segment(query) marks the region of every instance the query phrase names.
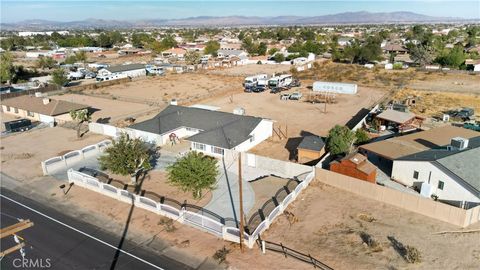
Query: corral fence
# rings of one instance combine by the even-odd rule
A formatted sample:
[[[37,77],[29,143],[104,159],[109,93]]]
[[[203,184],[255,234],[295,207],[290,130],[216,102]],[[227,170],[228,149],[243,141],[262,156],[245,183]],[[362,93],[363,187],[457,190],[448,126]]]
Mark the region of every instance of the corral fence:
[[[54,173],[60,170],[66,170],[70,167],[86,159],[97,155],[105,150],[112,142],[109,140],[105,140],[98,143],[91,145],[85,147],[79,150],[71,151],[61,156],[57,156],[53,157],[41,162],[42,170],[44,175],[49,175]]]
[[[116,85],[130,82],[133,80],[131,79],[127,77],[127,78],[118,79],[114,80],[99,82],[90,83],[67,87],[68,91],[77,91],[92,90],[101,88],[113,85]]]
[[[291,257],[304,262],[311,264],[314,268],[318,268],[324,270],[334,270],[324,263],[314,258],[309,254],[305,254],[285,246],[282,243],[278,244],[264,240],[260,240],[259,243],[263,251],[268,250],[283,254],[286,258],[290,256]]]

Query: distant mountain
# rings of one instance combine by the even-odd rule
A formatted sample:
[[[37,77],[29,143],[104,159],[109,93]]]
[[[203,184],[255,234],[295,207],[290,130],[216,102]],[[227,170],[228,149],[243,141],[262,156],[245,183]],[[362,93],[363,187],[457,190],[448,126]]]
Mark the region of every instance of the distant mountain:
[[[242,16],[231,16],[219,17],[203,16],[178,19],[151,19],[132,21],[104,20],[100,19],[88,19],[80,21],[60,22],[44,20],[28,20],[15,23],[1,23],[0,25],[3,30],[41,30],[64,29],[88,29],[103,28],[108,29],[131,28],[166,27],[179,27],[183,26],[196,27],[233,26],[264,25],[321,25],[344,24],[359,24],[404,23],[424,23],[447,22],[455,22],[466,21],[466,19],[451,17],[435,17],[409,12],[392,12],[374,13],[362,11],[358,12],[351,12],[320,16],[309,17],[301,16],[254,17]]]

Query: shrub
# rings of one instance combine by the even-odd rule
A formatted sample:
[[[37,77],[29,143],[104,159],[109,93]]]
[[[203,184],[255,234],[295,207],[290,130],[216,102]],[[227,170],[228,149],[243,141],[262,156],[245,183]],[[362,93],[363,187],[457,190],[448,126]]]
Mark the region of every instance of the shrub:
[[[227,255],[231,252],[230,251],[228,248],[227,250],[225,246],[221,249],[217,250],[213,256],[213,260],[214,259],[220,263],[226,262]]]

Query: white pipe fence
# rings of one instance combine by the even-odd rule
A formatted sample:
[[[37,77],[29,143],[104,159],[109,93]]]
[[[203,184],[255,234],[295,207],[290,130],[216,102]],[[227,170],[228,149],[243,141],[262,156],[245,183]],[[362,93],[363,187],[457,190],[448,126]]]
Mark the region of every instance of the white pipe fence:
[[[62,156],[53,157],[41,162],[42,169],[44,175],[48,175],[60,170],[66,170],[70,167],[83,160],[99,154],[103,152],[107,146],[109,146],[112,142],[109,140],[105,140],[96,144],[90,145],[83,148],[79,150],[72,151],[67,153]]]

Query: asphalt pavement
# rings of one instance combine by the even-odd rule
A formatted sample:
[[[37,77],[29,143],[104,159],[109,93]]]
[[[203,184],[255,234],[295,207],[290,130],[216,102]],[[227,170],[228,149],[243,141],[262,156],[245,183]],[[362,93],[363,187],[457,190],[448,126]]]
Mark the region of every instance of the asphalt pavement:
[[[6,189],[2,188],[0,194],[1,209],[0,224],[1,228],[14,224],[22,219],[29,219],[35,225],[16,234],[25,240],[25,256],[23,260],[19,251],[9,254],[0,260],[0,269],[194,269],[182,263],[160,254],[144,249],[124,239],[121,250],[117,248],[122,240],[120,236],[114,235],[95,226],[76,219],[44,205]],[[2,239],[1,244],[2,250],[15,245],[14,238],[10,236]]]

